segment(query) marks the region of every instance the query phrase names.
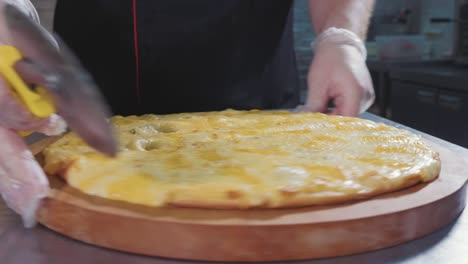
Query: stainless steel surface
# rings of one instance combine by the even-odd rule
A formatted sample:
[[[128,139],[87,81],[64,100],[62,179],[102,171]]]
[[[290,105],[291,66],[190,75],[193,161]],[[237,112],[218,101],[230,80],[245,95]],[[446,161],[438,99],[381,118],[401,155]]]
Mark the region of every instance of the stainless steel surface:
[[[137,264],[162,264],[205,263],[203,262],[191,262],[133,255],[100,248],[78,242],[41,227],[37,227],[33,229],[24,229],[19,218],[0,202],[0,264],[7,264],[69,264],[95,264],[107,263],[118,264],[128,263]],[[391,248],[353,256],[322,260],[292,262],[299,264],[385,264],[389,263],[412,264],[468,264],[468,215],[465,211],[454,223],[430,235],[415,241]],[[413,130],[412,131],[432,140],[456,152],[468,162],[468,150]],[[407,128],[370,114],[364,114],[363,117],[376,121],[382,122],[402,128]]]

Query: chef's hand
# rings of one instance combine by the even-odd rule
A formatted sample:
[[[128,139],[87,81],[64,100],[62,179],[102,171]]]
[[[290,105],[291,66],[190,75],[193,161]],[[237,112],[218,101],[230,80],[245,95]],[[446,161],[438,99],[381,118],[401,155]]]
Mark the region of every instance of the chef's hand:
[[[333,114],[348,116],[356,116],[365,111],[371,106],[374,101],[375,97],[373,86],[370,75],[365,62],[367,53],[364,46],[357,37],[350,32],[337,29],[332,29],[318,36],[315,42],[315,55],[309,70],[308,77],[308,94],[306,104],[297,108],[302,111],[322,112]],[[333,99],[334,109],[328,112],[328,102]]]
[[[48,118],[39,118],[35,117],[23,107],[19,101],[14,98],[5,81],[0,74],[0,175],[0,194],[9,207],[22,216],[23,222],[26,227],[34,227],[36,211],[39,205],[40,200],[48,194],[49,186],[47,178],[39,164],[35,160],[22,138],[18,135],[17,130],[42,132],[47,135],[55,135],[64,132],[66,128],[66,123],[62,118],[54,114]],[[9,44],[8,31],[4,26],[3,19],[0,23],[0,45]],[[21,6],[26,6],[24,1],[16,1],[8,1],[12,3],[17,3]],[[6,2],[4,0],[0,0],[0,5]]]

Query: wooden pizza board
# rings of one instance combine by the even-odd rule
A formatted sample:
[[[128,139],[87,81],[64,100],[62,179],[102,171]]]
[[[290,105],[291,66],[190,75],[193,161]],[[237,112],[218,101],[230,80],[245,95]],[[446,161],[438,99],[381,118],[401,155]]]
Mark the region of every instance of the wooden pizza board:
[[[464,161],[454,153],[439,145],[429,142],[434,149],[440,153],[442,162],[442,170],[438,179],[428,184],[420,184],[401,191],[375,197],[368,200],[332,206],[321,206],[291,209],[223,210],[214,210],[179,208],[152,208],[99,198],[83,194],[54,177],[50,178],[52,190],[49,197],[45,199],[38,213],[38,221],[45,226],[69,237],[91,244],[122,251],[147,255],[183,259],[227,262],[232,261],[275,261],[312,259],[341,256],[381,249],[416,239],[437,230],[455,220],[464,209],[465,203],[468,168]],[[32,145],[33,152],[38,153],[55,139],[49,138]]]

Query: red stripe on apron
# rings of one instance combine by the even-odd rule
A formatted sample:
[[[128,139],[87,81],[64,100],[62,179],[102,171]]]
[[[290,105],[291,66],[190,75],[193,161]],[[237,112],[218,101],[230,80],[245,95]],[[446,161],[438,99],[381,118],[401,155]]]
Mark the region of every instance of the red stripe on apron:
[[[139,49],[138,40],[137,19],[137,14],[136,1],[138,0],[132,0],[132,6],[133,26],[134,47],[135,53],[135,69],[136,93],[137,104],[139,107],[141,102],[140,97],[140,88],[139,57]]]

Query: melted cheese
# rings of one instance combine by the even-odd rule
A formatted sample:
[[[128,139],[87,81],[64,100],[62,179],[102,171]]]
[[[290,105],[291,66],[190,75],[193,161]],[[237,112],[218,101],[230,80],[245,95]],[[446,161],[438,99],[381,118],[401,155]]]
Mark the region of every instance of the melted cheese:
[[[333,116],[314,113],[292,113],[284,111],[241,111],[228,110],[220,112],[188,113],[168,115],[116,116],[111,119],[119,134],[121,150],[117,158],[113,159],[102,156],[87,146],[73,133],[68,134],[44,150],[46,172],[50,174],[62,173],[70,185],[88,194],[150,206],[176,204],[204,207],[276,207],[298,205],[322,204],[358,198],[398,189],[410,182],[434,180],[440,169],[438,154],[434,152],[417,136],[407,131],[357,118]]]

